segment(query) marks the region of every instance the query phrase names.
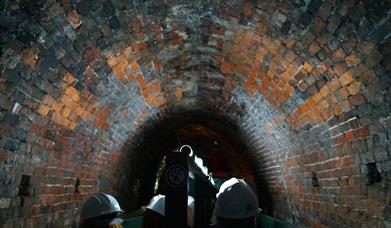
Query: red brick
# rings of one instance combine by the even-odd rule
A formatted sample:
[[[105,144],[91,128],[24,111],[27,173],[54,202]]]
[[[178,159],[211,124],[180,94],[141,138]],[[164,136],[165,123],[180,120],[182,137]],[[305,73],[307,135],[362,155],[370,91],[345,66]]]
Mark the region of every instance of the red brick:
[[[361,90],[361,86],[360,82],[356,81],[354,81],[354,82],[350,84],[347,88],[349,92],[350,95],[355,95]]]
[[[24,63],[31,67],[34,67],[36,65],[38,58],[38,48],[34,47],[30,48],[23,50],[22,55],[22,59]]]
[[[225,74],[226,73],[232,73],[232,68],[231,70],[232,66],[227,62],[224,62],[222,63],[220,68],[221,72]]]
[[[0,161],[5,161],[9,159],[10,158],[10,154],[8,152],[1,149],[0,152]]]
[[[373,83],[373,82],[377,80],[377,77],[374,71],[375,70],[370,70],[361,75],[361,78],[369,85]]]
[[[240,28],[236,30],[234,36],[234,43],[236,44],[240,44],[241,42],[243,30]]]
[[[351,96],[350,95],[349,100],[352,106],[357,106],[365,102],[365,100],[364,96],[363,96],[359,94],[355,95]]]
[[[63,107],[62,111],[61,109],[61,113],[64,117],[68,117],[70,114],[72,110],[66,107]]]
[[[348,100],[344,100],[339,103],[341,108],[343,112],[345,112],[352,109],[350,108],[352,107],[350,101]]]
[[[322,113],[321,111],[321,114],[324,120],[325,121],[329,120],[333,115],[333,113],[327,111],[323,111]]]
[[[101,53],[100,53],[101,51],[96,47],[90,45],[90,46],[85,47],[85,52],[83,54],[84,59],[89,62],[90,62],[91,65],[91,63],[94,59],[98,58]]]
[[[254,4],[251,2],[245,2],[243,5],[243,13],[246,17],[250,18],[253,13],[254,8]]]
[[[147,44],[144,42],[133,42],[131,45],[133,51],[140,51],[146,48],[147,48]],[[172,42],[176,44],[178,44],[182,42],[182,38],[177,34],[175,32],[171,40],[171,42]]]
[[[345,59],[345,61],[348,67],[354,66],[360,63],[360,59],[356,54],[352,54],[348,56]]]
[[[309,63],[305,63],[302,68],[304,71],[308,73],[312,71],[313,69],[313,68]]]
[[[214,58],[217,62],[222,63],[226,60],[225,59],[223,56],[219,55],[213,55],[212,58],[213,56],[213,60]]]
[[[147,88],[147,84],[144,79],[141,75],[138,75],[136,79],[137,79],[138,82],[141,89],[143,90]]]
[[[64,92],[65,92],[65,94],[72,98],[78,96],[79,94],[79,92],[73,87],[70,86],[66,88]]]
[[[326,85],[324,86],[323,86],[319,92],[322,97],[326,97],[330,94],[330,90],[328,86]]]
[[[284,59],[285,59],[289,62],[287,63],[292,63],[297,57],[297,56],[293,51],[289,50],[288,50],[284,57]]]
[[[42,101],[42,104],[49,106],[50,106],[55,102],[54,98],[48,95],[46,95]]]
[[[213,26],[211,29],[211,34],[222,35],[224,35],[225,31],[225,29],[223,27],[219,26]]]
[[[334,79],[329,83],[327,84],[331,92],[333,92],[340,88],[341,86],[338,80],[339,79]]]
[[[284,96],[286,97],[290,97],[293,93],[294,91],[293,87],[292,87],[288,85],[288,87],[287,85],[284,92]]]
[[[347,131],[349,132],[345,132],[344,135],[346,140],[349,141],[353,140],[354,136],[354,132],[352,131]]]
[[[366,137],[370,135],[369,129],[367,127],[364,127],[357,129],[356,132],[359,137]]]
[[[349,96],[349,92],[346,87],[344,87],[340,89],[336,92],[343,98],[347,98]]]
[[[344,74],[347,70],[347,68],[345,64],[343,64],[339,63],[341,64],[336,64],[333,69],[333,71],[336,73],[334,74],[340,75]]]
[[[312,98],[312,100],[316,103],[320,102],[322,99],[322,95],[319,93],[315,94]]]
[[[112,69],[116,75],[118,79],[124,79],[125,77],[124,68],[122,64],[117,64],[119,65],[114,66]]]
[[[66,95],[64,95],[60,98],[62,99],[60,100],[62,104],[63,104],[69,108],[73,110],[74,109],[78,106],[76,104],[72,99],[72,98]]]
[[[309,53],[311,54],[309,55],[313,55],[317,53],[320,49],[320,48],[319,44],[315,41],[313,41],[310,45],[308,49]]]
[[[156,94],[160,93],[161,90],[160,83],[159,81],[156,81],[152,82],[150,85],[149,83],[148,90],[149,94]]]
[[[69,124],[67,126],[69,129],[73,130],[77,127],[77,123],[73,121],[69,121]]]
[[[338,104],[335,104],[333,107],[334,114],[338,116],[339,115],[343,112],[342,111]]]
[[[74,29],[76,29],[81,25],[81,21],[79,16],[76,10],[71,11],[68,15],[68,20],[71,25]]]
[[[76,79],[71,75],[73,74],[67,73],[64,75],[64,80],[63,78],[64,82],[65,82],[69,85],[73,83],[73,81],[74,83]]]
[[[244,84],[246,88],[247,92],[249,96],[253,96],[255,94],[256,90],[255,85],[256,83],[255,78],[249,76],[245,81],[245,84]]]
[[[234,67],[233,65],[233,70],[236,74],[237,73],[241,74],[245,72],[247,70],[241,65],[235,65]],[[230,68],[232,71],[232,66]]]
[[[220,39],[218,39],[217,42],[217,48],[222,49],[223,49],[224,45],[224,40]]]
[[[338,48],[337,51],[336,49],[332,55],[332,58],[334,62],[338,62],[344,60],[345,58],[345,54],[342,48]]]
[[[48,115],[49,111],[50,110],[48,106],[44,105],[40,105],[38,110],[37,111],[39,114],[46,117]]]
[[[365,41],[366,42],[361,42],[359,45],[359,50],[360,48],[363,52],[364,53],[369,53],[375,48],[375,44],[373,42]]]
[[[114,66],[125,60],[125,58],[124,53],[121,53],[117,55],[110,58],[108,58],[107,62],[109,66],[113,67]]]
[[[319,107],[322,107],[320,108],[324,110],[327,109],[330,105],[330,104],[328,100],[327,99],[323,99],[319,104]]]
[[[330,94],[326,99],[328,100],[330,104],[336,104],[338,102],[336,96],[334,94]]]
[[[349,71],[347,71],[347,72],[340,76],[339,79],[340,83],[344,86],[348,85],[349,84],[354,81],[354,78],[351,72]]]

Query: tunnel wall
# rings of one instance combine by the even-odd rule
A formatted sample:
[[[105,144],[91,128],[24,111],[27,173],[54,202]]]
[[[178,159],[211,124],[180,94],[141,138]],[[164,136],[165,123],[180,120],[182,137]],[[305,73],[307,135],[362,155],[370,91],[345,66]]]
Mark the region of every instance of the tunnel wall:
[[[2,1],[1,5],[0,140],[0,224],[6,227],[29,226],[71,226],[77,223],[81,202],[93,192],[106,191],[118,195],[112,178],[124,153],[131,155],[139,140],[137,133],[147,125],[151,125],[165,116],[176,115],[171,109],[198,110],[229,117],[235,122],[248,147],[257,174],[266,177],[266,184],[272,189],[274,206],[273,215],[301,226],[383,226],[390,221],[390,178],[391,174],[390,145],[390,4],[386,1],[168,1],[47,1],[26,2]]]

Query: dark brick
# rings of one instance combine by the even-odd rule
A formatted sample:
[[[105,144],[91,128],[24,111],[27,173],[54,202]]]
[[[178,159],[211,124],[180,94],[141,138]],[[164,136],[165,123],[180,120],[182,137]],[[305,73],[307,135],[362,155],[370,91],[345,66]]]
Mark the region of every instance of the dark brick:
[[[7,113],[4,118],[3,121],[8,124],[12,126],[16,126],[19,122],[19,117],[20,116],[16,115],[10,113]]]
[[[263,60],[262,69],[263,72],[267,72],[268,71],[270,62],[272,57],[271,53],[268,53],[264,58]]]
[[[85,87],[82,82],[78,81],[74,84],[75,89],[76,89],[80,92],[82,92],[85,88]]]
[[[43,65],[48,69],[53,70],[57,68],[55,67],[57,67],[59,63],[55,55],[51,53],[47,53],[42,57],[43,63]]]
[[[10,139],[8,139],[4,145],[3,148],[7,150],[14,151],[16,151],[18,149],[17,142],[14,141]]]
[[[314,15],[309,12],[311,11],[307,11],[303,13],[300,17],[300,23],[305,27],[309,25],[312,21],[314,17]]]
[[[102,8],[103,16],[106,18],[108,18],[115,14],[115,9],[113,5],[110,1],[105,1],[103,4]],[[98,3],[96,3],[96,4],[98,8]],[[100,6],[99,7],[100,9]]]
[[[327,83],[327,79],[324,77],[322,77],[316,81],[316,85],[318,89],[320,89]]]
[[[291,27],[291,22],[287,21],[282,25],[281,29],[280,27],[280,31],[283,35],[287,35],[288,34]]]
[[[381,64],[387,71],[391,71],[391,54],[389,54],[385,56],[384,57],[381,62]]]
[[[115,17],[112,17],[109,21],[109,27],[112,29],[116,30],[120,28],[121,24],[117,17],[113,16]]]
[[[368,163],[367,166],[367,172],[368,170],[367,177],[367,185],[372,185],[380,181],[381,179],[380,174],[377,169],[376,163]]]
[[[15,128],[12,132],[11,136],[15,139],[19,140],[21,142],[26,142],[27,131],[20,128]]]
[[[14,70],[7,70],[4,72],[6,83],[11,86],[17,86],[15,85],[19,84],[20,80],[21,80],[21,76],[20,76],[19,72],[18,72]]]
[[[338,29],[341,23],[341,19],[340,17],[335,15],[335,16],[329,18],[327,27],[327,31],[332,34]]]
[[[328,47],[331,51],[335,51],[339,46],[340,45],[340,41],[339,41],[335,39],[329,39],[328,43]]]
[[[5,95],[1,94],[0,95],[0,108],[6,110],[11,110],[12,108],[12,104],[10,100]]]
[[[314,15],[316,15],[318,12],[321,5],[323,1],[321,0],[311,0],[307,7],[308,11]]]

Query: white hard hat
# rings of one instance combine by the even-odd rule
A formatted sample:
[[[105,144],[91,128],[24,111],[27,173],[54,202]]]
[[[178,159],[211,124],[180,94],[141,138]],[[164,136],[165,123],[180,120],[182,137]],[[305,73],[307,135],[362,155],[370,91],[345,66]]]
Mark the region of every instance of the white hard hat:
[[[195,201],[193,197],[192,196],[188,196],[188,200],[187,215],[187,223],[190,227],[194,227],[194,201]]]
[[[113,215],[112,218],[105,217],[99,222],[106,224],[120,224],[123,220],[115,217],[119,214],[123,212],[117,200],[112,196],[108,194],[102,193],[96,193],[88,198],[84,203],[81,210],[80,221],[82,223],[88,220],[97,219],[102,216]]]
[[[259,207],[257,198],[255,194],[247,184],[243,180],[235,178],[231,178],[222,184],[219,191],[216,195],[217,199],[215,207],[215,215],[218,217],[232,219],[239,219],[253,217],[260,213],[262,211]]]
[[[160,194],[155,196],[154,196],[150,201],[148,205],[145,207],[147,208],[154,211],[163,216],[165,215],[165,196]]]
[[[147,208],[163,216],[165,216],[165,196],[160,194],[155,196],[154,196],[146,207]],[[192,196],[188,196],[188,204],[187,202],[188,207],[187,211],[188,213],[187,217],[188,224],[192,227],[194,224],[194,199]]]

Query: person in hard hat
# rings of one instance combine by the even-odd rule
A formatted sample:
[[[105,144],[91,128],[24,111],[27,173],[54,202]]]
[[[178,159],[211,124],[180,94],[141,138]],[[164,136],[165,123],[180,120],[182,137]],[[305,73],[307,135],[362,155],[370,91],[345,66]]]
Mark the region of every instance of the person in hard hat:
[[[103,227],[101,228],[108,227],[122,227],[121,223],[123,220],[118,216],[123,213],[123,212],[117,200],[111,195],[103,193],[96,193],[88,198],[84,203],[81,210],[80,221],[80,228],[94,227],[98,228]]]
[[[215,221],[210,227],[213,228],[239,228],[237,227],[256,228],[256,217],[261,211],[258,204],[258,200],[256,195],[251,189],[243,180],[235,178],[231,178],[223,183],[220,188],[216,196],[217,198],[214,211]]]
[[[153,197],[145,208],[145,210],[146,210],[144,215],[142,224],[142,228],[154,228],[161,227],[164,222],[165,200],[165,196],[160,194]]]
[[[161,228],[165,222],[164,220],[165,212],[165,196],[160,194],[155,196],[150,200],[149,204],[145,207],[146,211],[144,216],[142,228]],[[192,196],[188,196],[187,218],[187,223],[190,228],[194,227],[194,199]]]

